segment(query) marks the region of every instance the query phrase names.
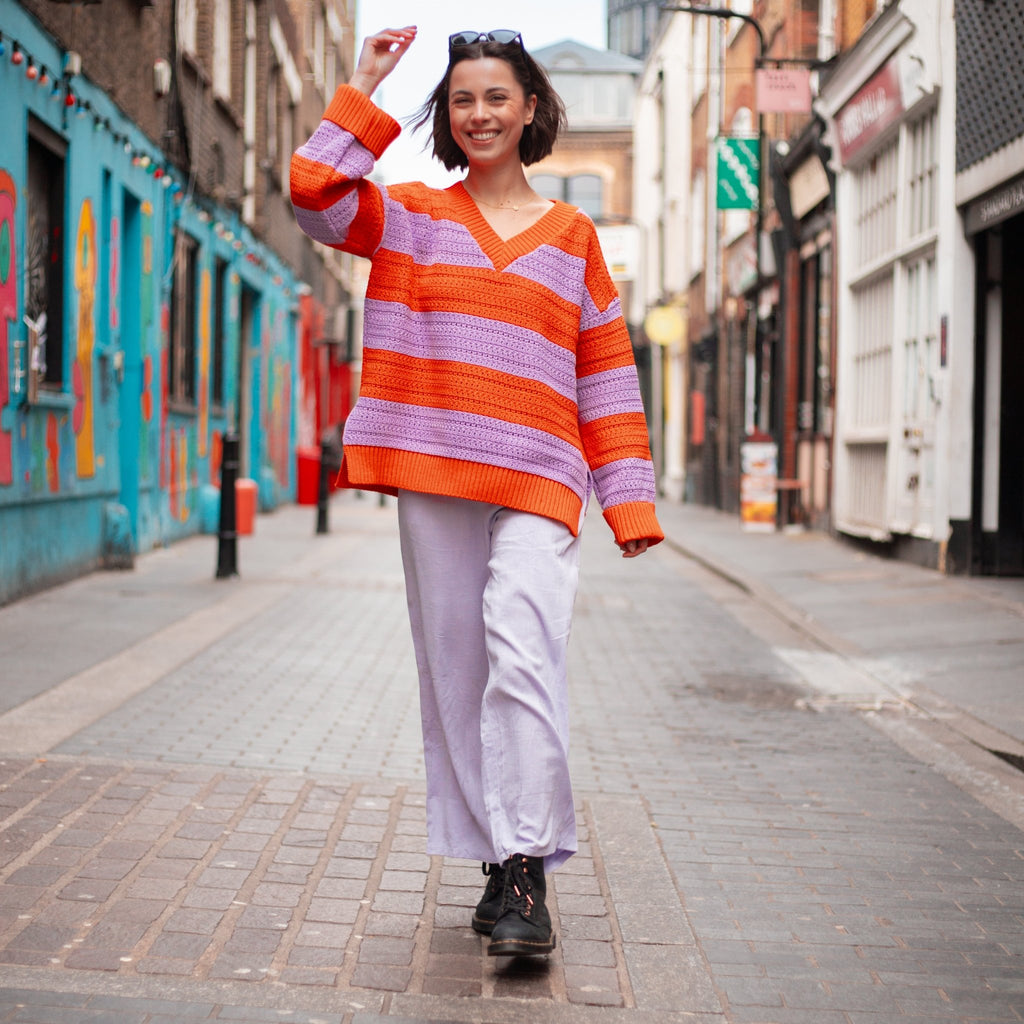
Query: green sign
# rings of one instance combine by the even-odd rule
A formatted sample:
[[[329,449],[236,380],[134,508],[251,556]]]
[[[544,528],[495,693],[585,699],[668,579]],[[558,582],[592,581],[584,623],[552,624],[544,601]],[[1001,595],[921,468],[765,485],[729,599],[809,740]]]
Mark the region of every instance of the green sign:
[[[718,138],[717,143],[717,208],[721,210],[733,209],[756,210],[758,205],[758,181],[759,161],[757,137],[745,138]]]

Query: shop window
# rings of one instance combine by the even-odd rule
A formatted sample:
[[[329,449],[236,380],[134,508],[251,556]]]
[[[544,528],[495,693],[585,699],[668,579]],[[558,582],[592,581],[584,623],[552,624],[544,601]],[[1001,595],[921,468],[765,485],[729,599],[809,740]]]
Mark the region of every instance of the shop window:
[[[196,344],[198,245],[194,239],[183,231],[176,233],[170,315],[170,346],[168,357],[169,395],[171,401],[180,405],[194,406],[196,397]]]
[[[63,328],[64,284],[66,273],[65,177],[66,171],[66,142],[34,118],[29,121],[28,153],[26,244],[25,264],[26,272],[25,313],[30,320],[38,322],[45,318],[45,345],[32,357],[41,371],[36,379],[43,385],[59,390],[65,383],[64,334]]]

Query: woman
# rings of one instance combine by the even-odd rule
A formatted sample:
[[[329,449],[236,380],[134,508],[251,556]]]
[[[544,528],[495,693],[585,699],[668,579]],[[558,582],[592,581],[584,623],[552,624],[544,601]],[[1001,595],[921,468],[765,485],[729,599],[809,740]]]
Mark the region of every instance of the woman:
[[[530,189],[523,168],[549,154],[566,115],[546,76],[511,29],[451,35],[446,73],[423,108],[421,124],[432,123],[433,153],[449,168],[465,168],[465,179],[442,191],[417,183],[384,188],[365,178],[400,128],[369,99],[416,38],[415,27],[380,32],[365,41],[353,77],[334,96],[317,131],[293,158],[292,200],[302,230],[323,242],[373,260],[366,298],[361,394],[346,424],[342,484],[397,495],[403,563],[420,684],[426,769],[429,853],[483,861],[488,882],[471,924],[490,938],[489,955],[543,954],[555,949],[544,876],[576,851],[575,815],[569,774],[566,651],[578,573],[579,531],[592,486],[624,557],[635,557],[663,538],[654,510],[654,477],[630,340],[591,220],[573,206],[546,200]]]

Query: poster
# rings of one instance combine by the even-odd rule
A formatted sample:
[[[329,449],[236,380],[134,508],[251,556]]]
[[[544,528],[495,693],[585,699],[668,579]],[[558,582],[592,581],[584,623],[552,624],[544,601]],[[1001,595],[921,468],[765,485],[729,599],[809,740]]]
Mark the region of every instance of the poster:
[[[740,452],[741,456],[740,502],[741,524],[744,530],[754,532],[773,532],[776,528],[777,504],[777,447],[773,441],[748,441],[741,444]]]

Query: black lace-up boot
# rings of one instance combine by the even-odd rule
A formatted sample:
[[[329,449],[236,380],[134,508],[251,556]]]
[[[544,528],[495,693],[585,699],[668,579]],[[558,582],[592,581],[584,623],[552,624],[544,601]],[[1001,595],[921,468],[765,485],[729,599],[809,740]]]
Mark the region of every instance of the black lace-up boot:
[[[481,934],[490,935],[502,909],[505,873],[499,865],[486,862],[482,864],[482,872],[488,879],[484,894],[476,907],[472,921],[472,928]]]
[[[544,873],[544,858],[515,854],[504,865],[504,890],[501,913],[492,930],[488,952],[490,956],[538,955],[552,952],[556,944],[549,912],[546,906],[546,881]]]

